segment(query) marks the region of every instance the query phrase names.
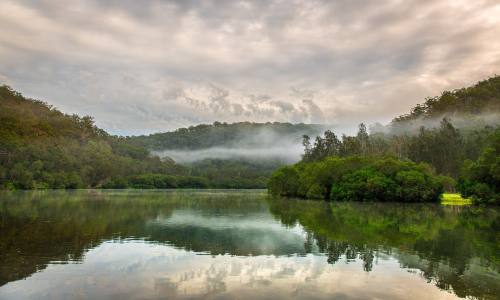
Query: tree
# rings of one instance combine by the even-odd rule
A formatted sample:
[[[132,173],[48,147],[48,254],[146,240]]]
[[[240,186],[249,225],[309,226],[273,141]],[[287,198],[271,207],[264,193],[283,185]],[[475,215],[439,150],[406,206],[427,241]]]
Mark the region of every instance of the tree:
[[[366,126],[363,122],[359,125],[359,129],[357,134],[357,138],[359,142],[359,145],[361,154],[365,155],[368,154],[369,150],[369,137]]]
[[[467,161],[462,169],[462,173],[459,179],[458,188],[462,195],[466,197],[471,197],[474,203],[483,204],[500,204],[500,129],[497,129],[495,133],[491,135],[489,146],[483,150],[483,152],[477,161]]]
[[[410,202],[437,202],[443,190],[442,180],[434,174],[428,165],[399,160],[392,158],[379,158],[359,156],[341,157],[332,156],[320,161],[302,162],[292,166],[281,168],[272,175],[268,187],[272,194],[284,196],[320,199],[330,199],[336,201],[387,201]]]
[[[307,135],[303,135],[302,144],[304,148],[304,150],[303,159],[307,161],[308,160],[311,158],[311,146],[310,137]]]
[[[341,142],[333,132],[329,130],[326,130],[324,134],[325,138],[324,139],[324,143],[326,151],[326,155],[329,156],[339,155],[340,153]]]

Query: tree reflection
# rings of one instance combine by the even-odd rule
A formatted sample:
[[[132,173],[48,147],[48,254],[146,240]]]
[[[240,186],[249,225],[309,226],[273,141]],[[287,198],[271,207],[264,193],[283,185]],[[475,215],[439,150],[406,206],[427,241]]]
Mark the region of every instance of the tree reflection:
[[[500,251],[499,247],[500,215],[498,208],[472,207],[447,207],[429,204],[363,203],[334,203],[274,198],[268,198],[270,210],[275,217],[288,226],[299,224],[313,237],[320,251],[326,254],[331,265],[344,259],[348,262],[358,259],[362,261],[364,270],[370,272],[374,267],[374,262],[380,254],[396,257],[400,263],[401,267],[420,270],[422,276],[442,289],[451,290],[460,297],[472,296],[480,298],[496,298],[500,293]]]
[[[499,249],[500,215],[498,208],[464,207],[445,207],[429,204],[355,203],[330,203],[326,202],[267,198],[265,193],[249,192],[194,192],[138,191],[98,191],[46,192],[1,193],[0,206],[0,285],[27,277],[53,263],[64,263],[83,260],[86,252],[108,240],[140,239],[148,243],[158,243],[198,253],[246,256],[270,255],[283,256],[313,254],[326,256],[327,262],[334,266],[338,263],[360,261],[364,271],[369,272],[377,268],[377,261],[388,258],[396,259],[401,267],[417,273],[442,289],[451,291],[461,297],[495,298],[500,292],[500,253]],[[224,284],[214,279],[212,290],[224,290]]]

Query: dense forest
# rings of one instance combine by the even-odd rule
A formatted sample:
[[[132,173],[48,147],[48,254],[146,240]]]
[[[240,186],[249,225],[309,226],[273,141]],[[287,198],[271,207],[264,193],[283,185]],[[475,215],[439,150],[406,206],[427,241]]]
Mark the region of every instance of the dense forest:
[[[410,161],[402,161],[391,158],[382,159],[365,156],[351,156],[343,158],[335,156],[331,156],[319,161],[298,164],[281,168],[273,174],[269,183],[269,187],[271,191],[285,196],[322,199],[328,199],[340,201],[376,201],[399,202],[437,202],[443,190],[443,178],[434,175],[427,164],[416,164]]]
[[[405,114],[395,118],[391,124],[393,130],[400,126],[411,124],[418,124],[420,120],[426,121],[437,120],[447,117],[457,118],[459,121],[462,116],[466,118],[466,125],[470,126],[474,121],[487,122],[491,120],[493,124],[498,124],[498,114],[500,111],[500,76],[496,76],[479,82],[473,86],[450,91],[443,92],[441,96],[427,98],[423,104],[419,104],[412,108],[409,114]]]
[[[453,191],[456,187],[464,196],[471,197],[475,202],[500,204],[500,120],[491,117],[500,114],[500,77],[497,76],[481,82],[472,87],[444,93],[439,97],[427,99],[425,103],[412,109],[410,114],[397,117],[387,126],[377,126],[368,132],[366,125],[360,124],[358,133],[354,136],[343,135],[339,138],[334,132],[327,130],[323,136],[317,136],[313,142],[307,134],[303,138],[304,153],[301,162],[293,166],[284,167],[274,173],[269,184],[270,191],[280,195],[338,200],[421,201],[437,201],[436,191],[442,188]],[[416,198],[411,196],[412,192],[405,189],[411,181],[410,187],[420,186],[422,192],[433,196]]]
[[[167,157],[156,156],[150,150],[180,149],[184,151],[199,149],[214,146],[227,146],[252,147],[268,139],[274,143],[280,143],[279,138],[300,143],[301,135],[307,133],[312,134],[320,132],[323,128],[318,125],[279,123],[252,123],[246,122],[230,124],[216,122],[211,125],[200,125],[188,128],[182,128],[172,132],[135,137],[122,137],[114,136],[95,126],[92,118],[88,116],[67,115],[44,102],[26,98],[7,86],[0,86],[0,189],[109,188],[265,188],[271,173],[286,162],[279,159],[218,159],[208,158],[189,163],[180,164]]]
[[[1,86],[0,94],[0,188],[7,189],[83,188],[96,187],[192,187],[207,186],[206,180],[188,175],[189,169],[168,160],[161,160],[158,156],[153,156],[144,148],[130,143],[124,138],[112,136],[95,126],[91,117],[87,116],[68,115],[41,101],[26,98],[6,86]]]

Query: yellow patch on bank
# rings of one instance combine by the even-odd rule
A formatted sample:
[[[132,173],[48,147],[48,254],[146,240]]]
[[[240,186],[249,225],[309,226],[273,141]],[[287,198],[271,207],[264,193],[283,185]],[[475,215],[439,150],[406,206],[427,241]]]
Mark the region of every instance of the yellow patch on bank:
[[[460,194],[454,193],[443,193],[441,197],[441,204],[444,205],[469,205],[473,202],[471,200],[467,198],[463,198]]]

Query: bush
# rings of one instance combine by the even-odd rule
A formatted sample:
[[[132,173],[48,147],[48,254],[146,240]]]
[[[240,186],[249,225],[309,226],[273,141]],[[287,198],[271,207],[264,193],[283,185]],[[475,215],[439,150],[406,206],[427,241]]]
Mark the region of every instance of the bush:
[[[330,157],[320,162],[301,163],[280,169],[271,178],[269,184],[270,193],[286,196],[321,199],[330,199],[336,201],[388,201],[411,202],[434,202],[439,201],[439,197],[443,190],[442,179],[435,175],[427,164],[418,164],[408,161],[402,161],[392,158],[374,158],[353,156],[344,158]]]
[[[268,184],[270,192],[276,195],[285,196],[297,196],[297,190],[299,182],[299,176],[297,171],[294,166],[287,166],[281,168],[274,172],[270,179]]]
[[[315,183],[309,189],[306,195],[307,198],[314,199],[323,199],[325,198],[326,190],[323,186],[320,185]]]
[[[500,130],[496,130],[490,140],[490,146],[484,150],[476,162],[468,161],[463,166],[457,187],[463,197],[470,197],[475,204],[491,204],[500,205]]]
[[[177,179],[173,176],[166,175],[160,174],[144,174],[142,175],[138,175],[131,178],[129,182],[131,187],[136,188],[143,189],[166,188],[177,188]]]

